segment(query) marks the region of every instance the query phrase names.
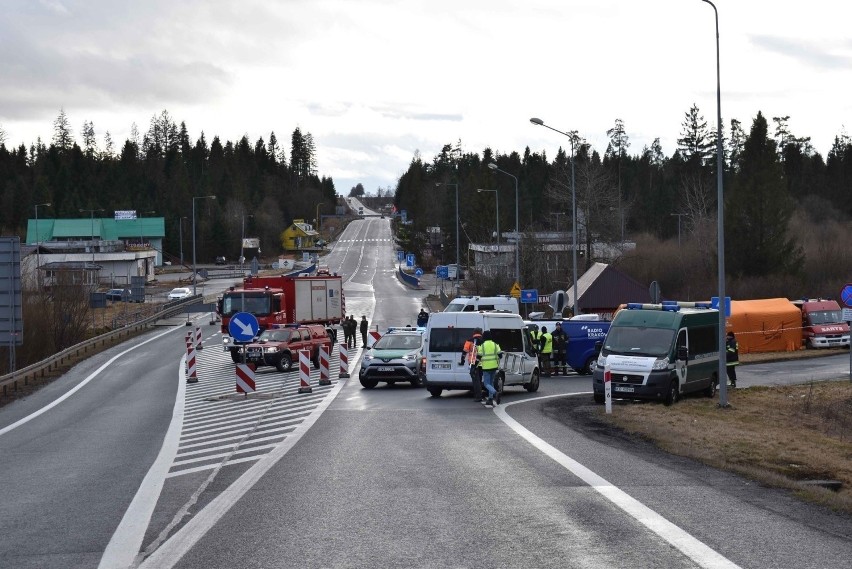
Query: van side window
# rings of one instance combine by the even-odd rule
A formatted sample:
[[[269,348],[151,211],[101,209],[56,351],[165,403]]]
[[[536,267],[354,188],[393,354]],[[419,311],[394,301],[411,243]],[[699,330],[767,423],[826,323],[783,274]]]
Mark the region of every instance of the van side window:
[[[676,346],[676,353],[679,348],[684,347],[688,347],[687,338],[687,334],[686,330],[680,330],[678,334]],[[691,356],[691,351],[690,354]]]
[[[429,334],[429,352],[453,352],[458,353],[462,351],[465,341],[473,335],[473,328],[432,328]]]
[[[468,304],[463,308],[463,312],[473,312],[474,310],[474,306],[470,304]]]
[[[533,346],[529,328],[525,328],[523,331],[523,335],[524,351],[527,355],[531,356],[535,356],[536,354],[535,350]]]
[[[524,347],[522,338],[521,329],[492,329],[491,330],[494,341],[500,346],[503,351],[519,352],[523,350]]]
[[[493,305],[486,305],[482,304],[479,306],[479,310],[495,310],[495,306]]]
[[[689,336],[689,351],[690,357],[717,352],[718,337],[716,333],[717,327],[713,326],[702,326],[690,329]]]

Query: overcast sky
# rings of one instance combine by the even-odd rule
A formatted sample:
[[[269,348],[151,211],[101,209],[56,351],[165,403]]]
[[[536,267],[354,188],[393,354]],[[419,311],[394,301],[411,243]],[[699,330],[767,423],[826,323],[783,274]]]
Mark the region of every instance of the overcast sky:
[[[246,134],[252,143],[274,131],[289,156],[290,135],[297,126],[315,137],[319,174],[332,177],[340,194],[361,181],[369,193],[395,185],[417,151],[428,162],[446,144],[461,142],[464,152],[544,150],[551,161],[566,137],[529,123],[533,116],[562,131],[576,130],[601,152],[606,151],[607,131],[619,117],[624,121],[633,155],[659,137],[667,157],[674,152],[686,110],[695,102],[711,127],[716,121],[716,56],[713,8],[702,0],[462,0],[396,1],[374,0],[4,0],[0,31],[0,122],[10,146],[51,140],[54,120],[63,107],[79,143],[83,121],[92,121],[101,147],[106,130],[118,144],[129,137],[132,123],[146,133],[151,117],[166,109],[177,123],[185,121],[193,141],[201,135],[235,141]],[[722,114],[726,134],[732,117],[741,121],[747,133],[758,110],[768,118],[789,115],[792,134],[811,137],[813,146],[824,156],[852,119],[852,3],[838,0],[716,0],[720,15]]]

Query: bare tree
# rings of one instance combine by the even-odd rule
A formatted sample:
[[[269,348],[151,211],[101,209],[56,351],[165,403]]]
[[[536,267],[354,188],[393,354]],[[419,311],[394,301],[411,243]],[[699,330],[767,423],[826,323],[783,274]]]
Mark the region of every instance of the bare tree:
[[[85,337],[91,317],[91,310],[89,303],[90,286],[80,283],[77,273],[60,271],[56,276],[48,292],[48,302],[46,306],[46,315],[49,320],[49,329],[52,335],[55,349],[59,351],[82,341]]]

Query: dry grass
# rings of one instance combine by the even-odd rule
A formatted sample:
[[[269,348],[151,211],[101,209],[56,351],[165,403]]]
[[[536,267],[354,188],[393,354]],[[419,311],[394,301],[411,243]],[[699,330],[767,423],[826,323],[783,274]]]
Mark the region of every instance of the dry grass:
[[[610,416],[600,410],[602,420],[626,432],[649,440],[665,451],[695,459],[712,466],[736,472],[771,486],[789,488],[803,498],[852,514],[852,385],[845,381],[778,387],[757,387],[729,392],[730,409],[720,409],[715,400],[688,398],[668,408],[658,404],[617,402]],[[809,480],[837,480],[843,487],[837,492],[820,488],[804,487],[800,482]]]

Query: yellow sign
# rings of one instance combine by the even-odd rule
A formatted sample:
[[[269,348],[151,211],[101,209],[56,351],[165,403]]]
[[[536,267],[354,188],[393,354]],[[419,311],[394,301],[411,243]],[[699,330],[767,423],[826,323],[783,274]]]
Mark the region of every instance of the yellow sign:
[[[510,293],[511,295],[512,296],[516,298],[520,298],[521,294],[521,290],[520,286],[518,282],[515,282],[511,289]]]

